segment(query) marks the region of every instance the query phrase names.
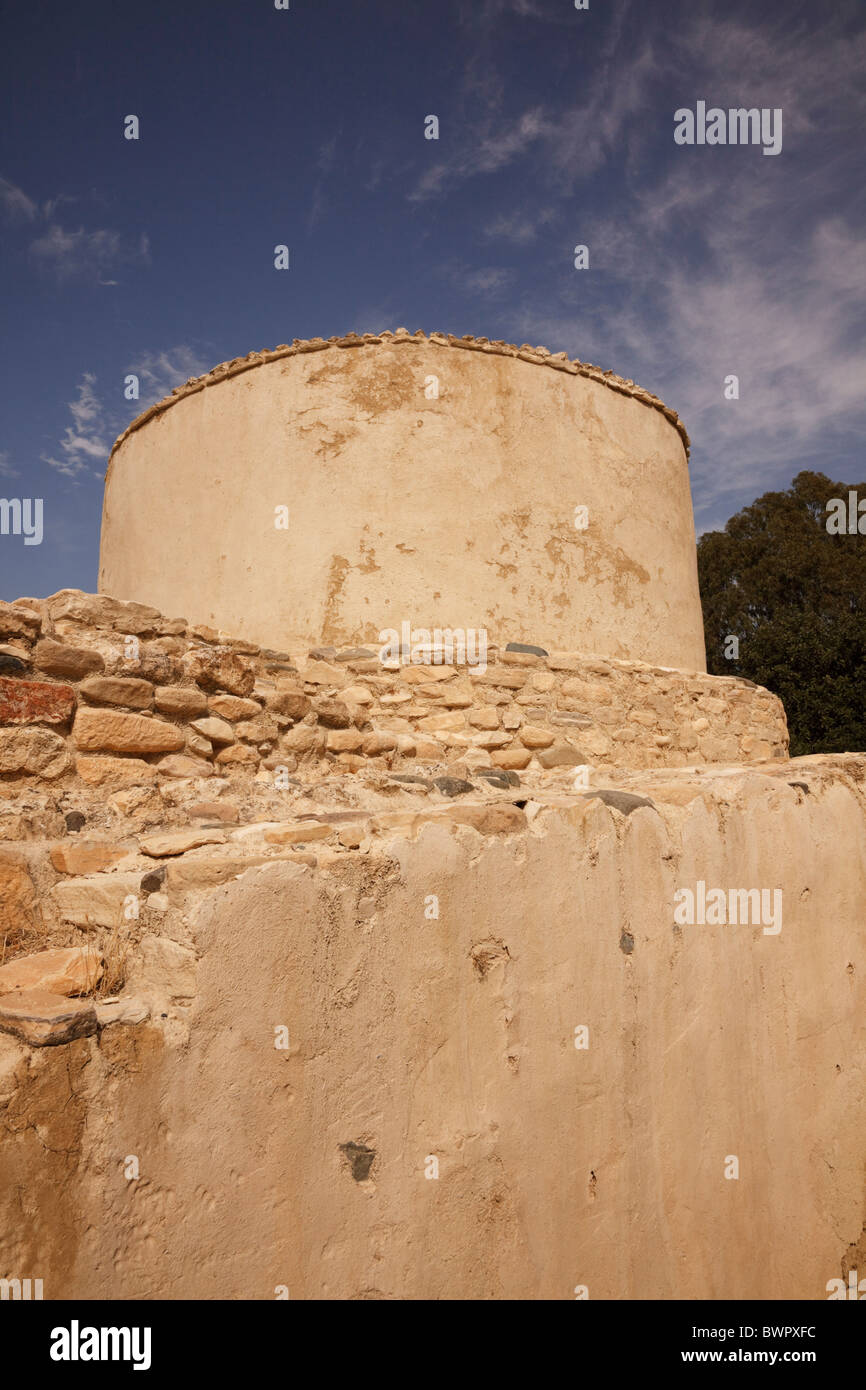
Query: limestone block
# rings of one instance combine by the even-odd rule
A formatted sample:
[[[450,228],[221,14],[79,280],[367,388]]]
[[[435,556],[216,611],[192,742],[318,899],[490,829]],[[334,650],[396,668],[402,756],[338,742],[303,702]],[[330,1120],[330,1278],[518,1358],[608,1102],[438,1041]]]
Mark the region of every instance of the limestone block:
[[[128,714],[97,708],[82,708],[78,710],[73,728],[73,739],[77,747],[84,751],[105,751],[143,754],[175,751],[184,748],[185,738],[183,730],[172,724],[142,715]]]
[[[225,694],[216,694],[209,697],[206,703],[209,713],[222,719],[234,722],[253,719],[261,713],[262,707],[258,700]]]
[[[87,785],[101,786],[108,790],[116,790],[122,787],[148,784],[156,781],[157,769],[141,759],[98,755],[86,757],[76,757],[75,766],[78,777]]]
[[[0,732],[0,774],[23,775],[37,775],[50,781],[60,776],[66,769],[68,762],[66,743],[60,736],[52,731],[39,728],[2,728]]]
[[[444,713],[432,714],[420,719],[418,723],[419,729],[428,733],[438,731],[454,731],[464,729],[466,723],[465,716],[458,711]]]
[[[482,730],[495,730],[499,728],[499,715],[497,707],[493,705],[483,705],[474,708],[468,718],[469,723],[472,727]]]
[[[58,872],[69,875],[85,875],[103,871],[127,856],[130,852],[129,846],[76,839],[65,841],[52,845],[49,854],[52,865]]]
[[[282,827],[265,831],[264,837],[267,843],[281,845],[309,842],[330,839],[335,835],[335,825],[314,821],[301,821],[287,824]]]
[[[281,690],[265,694],[265,705],[267,710],[276,715],[281,715],[296,721],[303,719],[312,708],[312,700],[299,688],[288,690]]]
[[[244,765],[257,766],[260,761],[260,756],[256,750],[250,746],[237,743],[231,746],[222,748],[216,756],[215,761],[220,766]]]
[[[559,744],[539,751],[537,755],[539,762],[543,768],[550,769],[562,766],[580,766],[586,764],[587,758],[582,751],[565,744]]]
[[[532,754],[529,750],[517,748],[506,748],[490,752],[491,761],[494,766],[506,769],[520,770],[526,768],[529,764]]]
[[[94,946],[55,948],[19,958],[0,967],[0,996],[9,994],[14,991],[40,989],[62,996],[84,994],[93,990],[101,978],[103,967],[101,954]]]
[[[191,727],[203,737],[213,743],[219,745],[229,745],[236,742],[236,734],[230,723],[223,719],[213,716],[208,716],[193,721]]]
[[[191,829],[187,829],[146,836],[140,840],[140,848],[143,853],[155,858],[173,857],[204,845],[224,843],[227,838],[226,833],[215,829]]]
[[[19,990],[0,998],[0,1028],[32,1046],[51,1046],[67,1043],[96,1031],[96,1018],[93,1004],[88,1000],[66,998],[43,989]]]
[[[129,898],[139,899],[141,872],[118,872],[62,880],[53,886],[51,893],[63,920],[83,928],[92,928],[98,926],[113,928],[119,926],[126,920],[125,913]]]
[[[156,709],[166,714],[184,719],[190,719],[205,713],[209,707],[208,697],[199,689],[191,686],[159,686],[155,689],[154,700]],[[220,714],[219,709],[215,713]],[[226,699],[233,697],[222,697]]]
[[[40,924],[35,890],[25,857],[15,851],[2,847],[0,851],[0,942],[4,941],[13,945],[23,934],[35,931]]]
[[[186,673],[202,688],[209,691],[224,691],[240,697],[248,697],[252,692],[255,682],[255,668],[249,659],[241,655],[220,649],[197,648],[187,653],[181,660],[181,664]]]
[[[48,674],[67,679],[79,680],[93,673],[104,669],[104,660],[98,651],[70,646],[46,638],[38,641],[33,654],[33,663],[36,668]]]
[[[340,752],[358,752],[364,744],[364,736],[356,729],[352,728],[346,729],[337,728],[328,730],[326,745],[329,751]]]
[[[525,725],[520,732],[520,739],[525,747],[533,749],[542,749],[551,746],[554,741],[554,734],[548,730],[537,726]]]
[[[148,681],[135,678],[110,676],[108,677],[91,677],[83,681],[79,687],[80,694],[88,700],[98,703],[110,704],[139,709],[146,709],[152,707],[154,696],[154,686]]]

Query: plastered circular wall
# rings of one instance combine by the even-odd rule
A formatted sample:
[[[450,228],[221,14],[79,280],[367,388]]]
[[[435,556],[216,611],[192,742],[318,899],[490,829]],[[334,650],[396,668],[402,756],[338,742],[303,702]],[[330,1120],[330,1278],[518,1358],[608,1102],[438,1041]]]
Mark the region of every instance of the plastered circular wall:
[[[519,641],[703,670],[705,662],[685,433],[674,412],[630,382],[539,349],[400,333],[303,343],[237,360],[191,382],[134,422],[113,448],[105,489],[99,588],[266,645],[373,643],[388,628],[487,630],[489,642]]]

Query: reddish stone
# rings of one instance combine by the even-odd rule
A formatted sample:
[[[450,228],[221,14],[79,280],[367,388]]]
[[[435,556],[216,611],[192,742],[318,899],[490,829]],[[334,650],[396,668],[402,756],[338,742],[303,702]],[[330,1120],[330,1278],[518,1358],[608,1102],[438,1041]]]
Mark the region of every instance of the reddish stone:
[[[67,685],[0,677],[0,723],[11,724],[45,723],[50,724],[60,724],[70,720],[75,707],[76,699],[74,688]]]

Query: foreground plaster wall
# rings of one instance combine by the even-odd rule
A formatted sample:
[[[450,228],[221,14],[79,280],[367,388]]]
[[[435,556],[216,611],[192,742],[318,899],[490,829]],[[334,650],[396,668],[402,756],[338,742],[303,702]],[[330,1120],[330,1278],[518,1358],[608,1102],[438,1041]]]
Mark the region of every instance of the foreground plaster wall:
[[[523,641],[701,671],[705,658],[684,434],[674,412],[633,384],[538,349],[403,333],[305,343],[224,365],[147,413],[117,442],[106,481],[99,590],[154,605],[266,645],[373,642],[386,627],[487,629]],[[589,529],[575,530],[574,511],[588,507]],[[275,528],[275,508],[289,507],[288,528]],[[427,394],[435,377],[439,397]]]
[[[853,1264],[864,1226],[866,989],[863,758],[801,759],[767,772],[742,768],[635,773],[630,789],[653,802],[624,814],[592,796],[524,794],[525,829],[505,837],[440,823],[420,824],[337,860],[258,866],[189,907],[189,934],[199,965],[163,982],[150,1022],[31,1052],[0,1038],[0,1228],[5,1266],[46,1280],[46,1297],[271,1298],[280,1284],[295,1298],[572,1298],[579,1283],[595,1298],[826,1298],[825,1284]],[[781,887],[785,912],[779,936],[748,926],[673,928],[673,892],[700,880],[723,887]],[[367,1177],[351,1171],[363,1148],[374,1152]],[[126,1182],[122,1162],[137,1154],[142,1177]],[[574,1027],[589,1026],[589,1050],[574,1049]],[[739,1156],[739,1180],[723,1178],[727,1155]],[[289,1029],[289,1051],[274,1049],[277,1026]],[[427,895],[438,895],[439,919],[424,917]],[[429,1155],[439,1158],[438,1180],[423,1177]]]

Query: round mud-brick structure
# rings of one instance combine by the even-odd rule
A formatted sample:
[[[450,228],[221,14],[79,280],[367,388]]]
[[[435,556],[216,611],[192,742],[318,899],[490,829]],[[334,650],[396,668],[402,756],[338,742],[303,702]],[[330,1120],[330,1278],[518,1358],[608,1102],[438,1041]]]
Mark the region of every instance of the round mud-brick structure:
[[[545,349],[399,332],[302,342],[236,360],[190,382],[134,421],[113,448],[105,483],[99,590],[138,601],[277,649],[293,644],[375,644],[387,628],[487,630],[489,642],[519,641],[698,670],[706,669],[684,428],[673,411],[631,382]]]

